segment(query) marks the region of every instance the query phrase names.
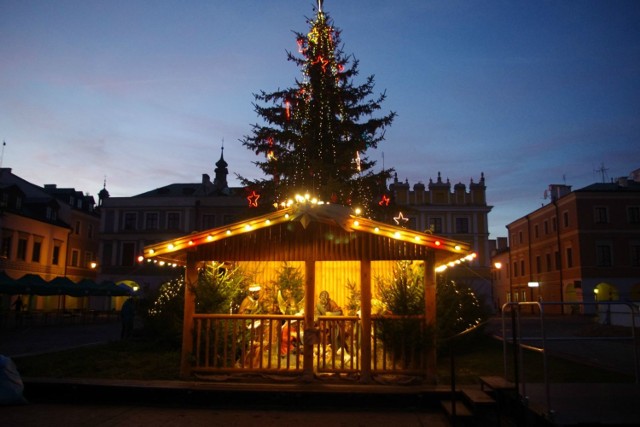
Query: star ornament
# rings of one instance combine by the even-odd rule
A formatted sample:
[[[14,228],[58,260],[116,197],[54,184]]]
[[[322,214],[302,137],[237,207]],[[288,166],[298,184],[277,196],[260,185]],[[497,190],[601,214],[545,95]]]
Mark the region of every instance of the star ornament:
[[[258,200],[260,197],[261,196],[254,191],[252,191],[251,195],[248,196],[247,199],[249,203],[249,208],[258,207]]]
[[[378,202],[380,206],[389,206],[390,200],[388,196],[386,195],[384,195],[380,198],[382,199]]]
[[[402,225],[406,224],[409,220],[409,218],[405,218],[402,212],[399,212],[398,216],[393,218],[395,223],[398,225]]]

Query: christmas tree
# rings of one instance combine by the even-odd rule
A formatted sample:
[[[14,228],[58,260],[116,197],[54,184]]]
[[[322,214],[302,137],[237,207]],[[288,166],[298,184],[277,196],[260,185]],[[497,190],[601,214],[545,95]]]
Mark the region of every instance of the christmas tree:
[[[296,194],[309,194],[323,201],[361,207],[369,216],[386,189],[386,182],[393,170],[372,171],[377,163],[366,156],[367,150],[375,149],[384,138],[384,129],[392,123],[396,114],[392,112],[382,117],[373,117],[387,96],[383,93],[373,98],[374,79],[371,75],[359,86],[352,81],[358,74],[358,60],[344,54],[341,47],[340,31],[334,27],[330,18],[322,9],[322,2],[319,0],[315,18],[309,21],[310,27],[308,34],[296,33],[297,53],[287,52],[287,59],[295,63],[302,71],[302,77],[293,87],[270,93],[262,91],[255,95],[255,110],[265,123],[253,125],[251,135],[243,137],[242,144],[264,159],[254,162],[268,177],[257,181],[242,180],[253,191],[257,191],[268,205],[284,201]]]

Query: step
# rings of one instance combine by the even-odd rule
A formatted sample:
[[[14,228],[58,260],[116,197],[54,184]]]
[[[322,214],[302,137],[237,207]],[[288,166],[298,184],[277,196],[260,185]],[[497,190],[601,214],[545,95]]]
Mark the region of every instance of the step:
[[[456,417],[462,417],[466,418],[468,417],[472,417],[473,415],[471,411],[462,401],[456,400],[455,403],[455,407]],[[453,416],[453,404],[452,406],[453,401],[449,400],[442,400],[440,403],[442,407],[446,412],[449,416]]]
[[[479,379],[481,387],[481,390],[484,390],[486,386],[490,389],[497,391],[502,390],[510,390],[515,389],[515,385],[511,382],[500,376],[480,376]]]
[[[460,389],[466,400],[470,402],[472,406],[486,406],[495,405],[496,403],[495,399],[488,394],[483,390],[479,388],[464,387]]]

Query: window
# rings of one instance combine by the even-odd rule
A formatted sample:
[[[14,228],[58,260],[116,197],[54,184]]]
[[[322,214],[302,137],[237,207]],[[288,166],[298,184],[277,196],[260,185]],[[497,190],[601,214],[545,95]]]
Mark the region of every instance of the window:
[[[640,207],[638,206],[632,206],[627,209],[628,222],[632,224],[639,224],[640,222]]]
[[[520,262],[520,267],[521,275],[525,276],[523,275],[527,274],[525,272],[525,262],[526,261],[522,260]]]
[[[442,222],[442,218],[440,217],[434,217],[429,219],[429,226],[430,230],[434,233],[439,234],[443,232]]]
[[[522,292],[522,297],[521,301],[524,302],[528,301],[527,300],[527,292],[528,291],[524,290]]]
[[[569,215],[567,211],[563,212],[563,225],[564,227],[568,227],[569,225]]]
[[[549,230],[548,221],[545,220],[543,226],[544,224],[544,232],[546,234],[544,235],[549,234]]]
[[[572,248],[567,248],[566,251],[567,264],[567,268],[571,268],[573,267]]]
[[[33,245],[32,258],[32,262],[39,263],[40,261],[41,248],[42,244],[41,241],[34,241]]]
[[[551,255],[552,254],[548,253],[546,255],[546,271],[549,272],[552,270],[552,264]]]
[[[60,246],[59,245],[55,245],[53,249],[52,260],[52,265],[59,265],[60,250]]]
[[[595,207],[594,210],[594,220],[596,224],[605,224],[609,222],[608,211],[607,207]]]
[[[555,270],[560,270],[561,268],[561,264],[560,253],[559,251],[555,251]]]
[[[92,224],[88,224],[87,229],[87,236],[90,240],[91,239],[93,238],[93,226]]]
[[[158,219],[158,213],[156,212],[147,212],[145,216],[145,229],[148,230],[157,230],[159,226]]]
[[[537,224],[534,227],[534,237],[537,238],[539,237],[539,228]]]
[[[123,229],[126,230],[135,230],[136,228],[137,215],[133,212],[128,212],[124,214],[124,220]]]
[[[169,212],[167,215],[167,229],[172,230],[179,230],[180,228],[180,214],[177,212]]]
[[[537,273],[541,273],[542,268],[541,267],[541,260],[540,256],[536,256],[536,271]]]
[[[102,255],[103,257],[101,262],[103,266],[112,266],[113,246],[114,245],[110,242],[106,242],[103,244],[103,248]]]
[[[461,234],[468,234],[469,232],[469,219],[465,217],[458,217],[456,218],[455,219],[455,227],[456,233]]]
[[[79,251],[75,249],[72,249],[71,256],[71,261],[70,265],[74,267],[78,267],[79,265]]]
[[[8,235],[10,236],[4,236],[2,242],[1,254],[0,255],[2,258],[9,259],[11,258],[12,236]]]
[[[606,243],[596,243],[596,262],[598,266],[607,267],[612,266],[612,255],[611,246]]]
[[[554,215],[554,217],[552,217],[552,231],[555,232],[557,231],[557,219]]]
[[[17,259],[22,261],[26,261],[27,243],[27,239],[21,237],[18,241],[17,255]]]
[[[517,277],[518,275],[518,266],[517,262],[514,262],[513,265],[513,271],[514,277]]]
[[[131,242],[126,242],[122,244],[121,266],[133,266],[135,262],[135,243]]]
[[[635,267],[636,267],[640,266],[640,244],[638,243],[632,243],[631,246],[631,265]]]
[[[522,244],[523,242],[523,232],[521,231],[519,231],[519,243]]]
[[[85,268],[90,268],[92,267],[91,264],[94,260],[93,255],[93,253],[89,251],[86,251],[85,253],[84,260],[84,264]]]
[[[204,214],[202,218],[202,225],[203,229],[206,229],[215,228],[215,215],[208,214]]]
[[[81,224],[80,221],[76,221],[75,224],[74,232],[76,235],[80,235]]]

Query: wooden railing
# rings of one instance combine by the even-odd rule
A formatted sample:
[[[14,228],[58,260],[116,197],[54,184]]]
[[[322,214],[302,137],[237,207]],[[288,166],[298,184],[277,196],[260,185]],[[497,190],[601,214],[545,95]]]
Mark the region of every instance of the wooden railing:
[[[267,315],[249,315],[195,314],[194,319],[194,340],[192,369],[194,373],[251,372],[272,372],[303,373],[303,341],[306,327],[303,316]],[[424,374],[425,361],[424,342],[413,339],[424,332],[424,318],[420,316],[376,316],[372,318],[371,351],[372,356],[370,361],[361,360],[363,337],[360,317],[354,316],[319,316],[308,333],[313,335],[313,356],[314,372],[321,373],[356,374],[362,370],[363,363],[369,363],[373,374]]]

